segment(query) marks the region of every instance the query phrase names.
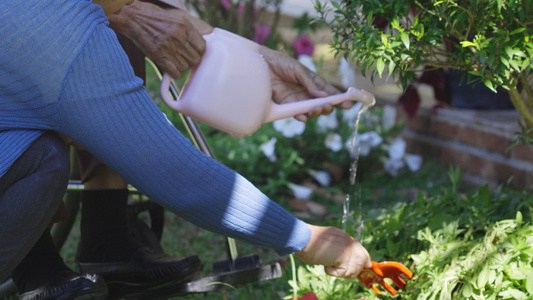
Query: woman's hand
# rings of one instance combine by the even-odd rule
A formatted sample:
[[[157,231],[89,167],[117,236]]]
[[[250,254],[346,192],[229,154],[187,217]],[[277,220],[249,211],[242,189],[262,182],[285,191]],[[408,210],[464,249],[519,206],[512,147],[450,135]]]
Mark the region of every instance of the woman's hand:
[[[274,100],[278,103],[285,103],[332,95],[340,92],[331,85],[323,78],[308,69],[296,60],[285,54],[265,47],[261,47],[260,52],[263,56],[268,64],[271,74],[272,95]],[[322,114],[330,114],[333,110],[333,106],[329,104],[313,110],[306,115],[299,115],[295,117],[299,120],[305,122],[307,117],[317,117]],[[349,109],[353,105],[350,100],[339,105],[345,109]]]
[[[312,231],[310,240],[307,246],[302,250],[295,253],[296,257],[307,263],[319,265],[324,265],[326,273],[333,276],[347,278],[355,278],[364,268],[371,267],[371,261],[370,256],[365,248],[358,241],[351,237],[345,232],[335,227],[325,227],[308,225]]]
[[[187,12],[176,9],[164,9],[152,4],[134,0],[133,4],[125,6],[116,14],[109,16],[110,24],[112,28],[131,39],[144,53],[173,78],[179,78],[186,71],[199,64],[201,60],[202,55],[205,50],[205,41],[195,25],[189,21],[190,16]]]

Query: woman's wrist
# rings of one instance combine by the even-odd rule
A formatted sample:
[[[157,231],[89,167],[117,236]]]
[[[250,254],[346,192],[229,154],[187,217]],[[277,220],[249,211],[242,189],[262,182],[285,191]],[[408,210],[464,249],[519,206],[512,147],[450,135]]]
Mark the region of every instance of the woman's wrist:
[[[142,1],[132,1],[132,4],[123,7],[118,11],[112,15],[108,16],[110,23],[110,27],[117,32],[118,32],[129,38],[135,37],[136,28],[138,25],[135,20],[138,16],[142,15],[142,11],[145,9],[146,5],[153,5]]]
[[[123,6],[130,4],[134,2],[134,0],[93,0],[93,3],[101,6],[103,9],[106,16],[109,16],[115,13],[120,10]]]

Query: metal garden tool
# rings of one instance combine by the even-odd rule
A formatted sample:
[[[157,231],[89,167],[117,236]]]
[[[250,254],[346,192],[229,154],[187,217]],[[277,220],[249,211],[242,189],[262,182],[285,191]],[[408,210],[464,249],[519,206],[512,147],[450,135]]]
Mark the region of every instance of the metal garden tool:
[[[379,296],[380,292],[376,284],[386,289],[391,295],[396,295],[397,290],[384,280],[389,277],[398,288],[405,289],[406,283],[402,277],[410,279],[414,276],[413,272],[400,263],[391,261],[379,262],[372,261],[372,268],[366,268],[358,275],[358,279],[368,288],[372,288]]]

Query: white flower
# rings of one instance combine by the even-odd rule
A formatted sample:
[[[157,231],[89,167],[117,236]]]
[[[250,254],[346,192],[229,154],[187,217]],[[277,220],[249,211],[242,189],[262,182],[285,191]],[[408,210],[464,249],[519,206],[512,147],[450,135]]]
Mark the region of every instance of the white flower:
[[[260,149],[263,153],[271,162],[275,162],[277,159],[277,158],[274,152],[277,139],[278,138],[274,137],[269,140],[269,141],[264,143],[260,145]]]
[[[320,115],[317,119],[317,132],[322,133],[320,132],[325,132],[328,130],[333,130],[337,129],[338,125],[338,120],[336,115],[336,111],[334,110],[331,114],[327,115]]]
[[[422,162],[423,161],[422,156],[414,154],[407,154],[404,159],[407,166],[412,172],[416,172],[417,171],[421,168]]]
[[[388,151],[389,157],[393,160],[401,160],[405,154],[406,146],[406,141],[399,137],[394,140],[390,146]]]
[[[383,109],[382,124],[383,129],[386,130],[394,126],[396,122],[396,116],[397,112],[396,108],[390,105],[385,105]]]
[[[355,126],[354,125],[354,121],[358,113],[362,106],[363,105],[359,102],[357,102],[348,110],[344,110],[343,112],[342,121],[349,125],[351,127]]]
[[[390,146],[388,151],[389,159],[385,162],[384,167],[389,174],[396,176],[398,172],[398,170],[402,168],[406,165],[413,173],[419,170],[422,164],[422,157],[418,155],[410,154],[405,154],[406,146],[406,142],[401,138],[396,138]]]
[[[300,135],[304,132],[305,128],[305,123],[299,121],[292,117],[288,118],[287,118],[274,121],[273,124],[274,129],[279,132],[285,137],[287,138],[291,138],[295,136]]]
[[[292,190],[295,198],[300,199],[310,199],[311,195],[312,195],[313,191],[311,188],[300,185],[295,184],[291,183],[287,183],[288,187]]]
[[[356,75],[355,68],[343,57],[339,60],[339,65],[338,69],[341,76],[341,81],[344,88],[355,87],[356,85]]]
[[[390,175],[395,176],[398,174],[398,170],[404,167],[405,165],[404,161],[400,159],[396,159],[390,158],[384,163],[384,167],[385,169]]]
[[[317,72],[317,68],[313,61],[311,56],[303,54],[298,56],[298,60],[299,62],[310,70],[316,73]]]
[[[316,171],[318,170],[309,170],[309,173],[320,185],[325,186],[329,186],[331,182],[331,178],[330,174],[326,171],[322,170]]]
[[[335,152],[337,152],[342,149],[343,145],[342,138],[339,134],[335,133],[331,133],[326,136],[325,143],[326,147]]]
[[[346,144],[346,148],[350,149],[350,153],[352,157],[355,156],[357,147],[359,147],[359,154],[362,156],[367,156],[370,152],[372,148],[376,147],[382,143],[383,139],[377,132],[373,131],[369,131],[358,135],[356,139],[352,149],[351,141],[353,138],[353,134]]]
[[[360,136],[361,143],[365,142],[366,143],[370,144],[371,147],[375,147],[381,144],[383,140],[383,139],[377,132],[373,131],[369,131],[362,134]]]

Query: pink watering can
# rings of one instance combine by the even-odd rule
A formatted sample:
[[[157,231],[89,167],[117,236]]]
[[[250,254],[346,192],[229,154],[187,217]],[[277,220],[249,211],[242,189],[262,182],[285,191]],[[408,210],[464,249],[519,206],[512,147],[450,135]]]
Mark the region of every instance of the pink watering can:
[[[213,32],[204,36],[206,43],[206,49],[201,62],[191,73],[185,84],[177,102],[170,96],[169,87],[171,78],[168,74],[164,74],[160,89],[163,101],[171,108],[207,125],[226,132],[233,136],[242,137],[250,135],[260,128],[262,124],[308,112],[315,108],[329,103],[335,105],[349,100],[354,101],[359,101],[367,105],[373,105],[376,101],[370,93],[353,88],[349,88],[345,93],[319,98],[283,104],[276,104],[272,99],[270,72],[266,62],[258,51],[260,45],[242,37],[216,27]]]

